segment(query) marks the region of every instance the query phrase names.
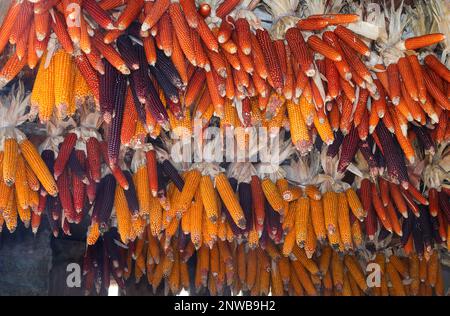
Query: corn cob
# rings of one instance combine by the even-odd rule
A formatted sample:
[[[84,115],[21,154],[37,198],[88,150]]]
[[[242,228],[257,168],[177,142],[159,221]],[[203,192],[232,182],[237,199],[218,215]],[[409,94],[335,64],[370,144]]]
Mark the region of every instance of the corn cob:
[[[338,223],[340,236],[346,250],[353,249],[352,241],[351,228],[349,212],[347,198],[345,192],[339,192],[338,195]]]
[[[256,32],[256,37],[263,53],[264,53],[265,63],[267,67],[269,76],[272,82],[274,89],[280,92],[283,86],[283,76],[281,71],[280,62],[278,58],[276,53],[275,48],[268,32],[264,30],[259,30],[259,28]]]
[[[231,186],[229,181],[223,173],[219,173],[219,174],[215,176],[215,185],[218,192],[225,206],[228,210],[235,224],[241,229],[245,229],[246,223],[243,211]]]
[[[414,50],[435,44],[440,42],[444,40],[445,38],[444,34],[438,33],[432,33],[434,34],[429,34],[421,36],[412,37],[398,43],[398,46],[402,48],[403,49],[410,50]]]
[[[297,210],[295,220],[296,242],[299,247],[304,247],[306,241],[310,209],[310,203],[309,198],[305,197],[300,197],[297,202]]]

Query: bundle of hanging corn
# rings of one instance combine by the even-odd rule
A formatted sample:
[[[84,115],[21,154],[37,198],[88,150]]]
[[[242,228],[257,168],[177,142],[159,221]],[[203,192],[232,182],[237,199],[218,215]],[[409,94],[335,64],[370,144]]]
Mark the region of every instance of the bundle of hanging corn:
[[[367,1],[279,0],[138,1],[94,0],[10,0],[0,30],[0,52],[12,52],[0,73],[0,88],[6,86],[24,67],[37,68],[29,115],[24,116],[26,105],[21,88],[12,92],[19,95],[5,100],[11,107],[2,106],[3,190],[0,184],[0,225],[13,231],[18,214],[25,223],[31,219],[34,232],[38,228],[42,212],[46,211],[54,234],[70,234],[69,225],[90,213],[85,267],[86,291],[108,287],[111,274],[119,285],[133,273],[137,281],[145,274],[155,290],[164,284],[165,293],[178,294],[182,288],[199,291],[206,288],[211,295],[244,292],[253,295],[443,295],[440,261],[448,251],[450,239],[449,168],[450,114],[449,27],[449,7],[437,0],[427,3],[417,0],[410,6],[371,3]],[[48,138],[41,146],[42,160],[17,126],[36,117],[47,126]],[[208,127],[216,127],[235,148],[233,157],[248,149],[254,160],[221,164],[222,158],[229,158],[217,141],[208,139]],[[195,142],[187,162],[182,164],[169,138]],[[253,132],[262,126],[271,140],[280,137],[279,147],[267,143],[251,148]],[[368,264],[377,263],[381,270],[380,284],[372,289],[366,281]],[[214,153],[200,162],[191,163],[202,152]],[[195,275],[188,273],[187,262],[197,265]],[[26,177],[19,182],[20,160]],[[188,286],[193,276],[195,290]],[[194,137],[200,128],[201,140]]]
[[[27,120],[28,116],[25,112],[30,98],[26,97],[23,85],[20,84],[12,88],[9,94],[1,97],[0,102],[0,145],[1,176],[0,187],[0,231],[4,222],[11,233],[17,228],[18,217],[28,227],[31,221],[34,228],[40,221],[39,204],[42,196],[55,197],[58,193],[58,187],[45,163],[39,154],[35,146],[20,129],[21,125]]]

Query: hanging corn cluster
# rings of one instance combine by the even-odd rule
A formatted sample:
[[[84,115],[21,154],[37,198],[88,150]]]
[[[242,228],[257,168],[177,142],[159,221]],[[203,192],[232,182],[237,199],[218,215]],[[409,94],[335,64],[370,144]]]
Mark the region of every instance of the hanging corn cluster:
[[[132,275],[138,282],[145,274],[152,289],[164,288],[164,294],[178,294],[183,289],[216,295],[244,293],[250,295],[444,295],[441,263],[449,248],[450,232],[449,145],[450,135],[449,7],[437,0],[429,1],[417,0],[410,6],[372,3],[368,1],[266,0],[179,0],[119,0],[11,0],[0,27],[0,53],[9,54],[0,69],[0,89],[8,85],[26,67],[37,70],[30,98],[25,98],[22,85],[1,99],[0,150],[0,226],[14,231],[18,218],[36,232],[45,212],[55,237],[61,232],[70,236],[70,226],[88,218],[87,245],[84,268],[86,292],[109,287],[111,275],[121,288]],[[19,128],[26,120],[36,121],[47,126],[47,137],[38,151]],[[233,144],[233,157],[249,152],[243,161],[228,160],[217,139],[207,136],[209,127],[217,128],[228,144]],[[169,138],[194,143],[186,158]],[[252,132],[265,128],[269,140],[255,145]],[[377,265],[381,274],[372,283],[367,280],[372,262]],[[220,158],[197,160],[206,151]],[[195,264],[195,274],[188,272],[188,264]]]

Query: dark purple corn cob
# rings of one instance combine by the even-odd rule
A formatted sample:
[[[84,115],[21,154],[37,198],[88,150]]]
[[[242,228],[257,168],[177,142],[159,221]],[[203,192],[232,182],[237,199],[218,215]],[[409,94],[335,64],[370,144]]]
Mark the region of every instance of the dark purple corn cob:
[[[342,144],[342,146],[340,158],[338,165],[338,172],[343,173],[347,168],[353,159],[357,151],[358,147],[359,138],[358,136],[357,129],[353,127],[352,128],[348,134],[344,137]]]
[[[110,283],[110,273],[111,275],[110,266],[110,260],[107,248],[104,245],[103,250],[103,260],[102,265],[103,263],[102,278],[102,288],[107,291],[109,289]]]
[[[408,186],[409,181],[404,157],[399,145],[389,131],[381,121],[376,128],[376,132],[379,139],[383,148],[384,157],[386,162],[388,174],[392,181],[401,184],[406,189]]]
[[[179,97],[177,88],[173,85],[160,69],[156,67],[150,66],[150,69],[151,73],[155,78],[158,84],[162,89],[167,100],[171,100],[172,102],[177,103],[179,102]]]
[[[129,78],[131,89],[132,94],[135,107],[139,119],[142,124],[146,124],[146,113],[145,104],[140,102],[140,101],[137,95],[136,90],[132,87],[134,86],[133,82],[133,78],[130,76]]]
[[[379,174],[382,174],[384,171],[386,167],[386,163],[383,155],[381,151],[377,146],[375,149],[374,156],[379,170]]]
[[[372,174],[376,174],[377,172],[378,167],[377,162],[372,152],[368,142],[366,141],[360,141],[359,144],[359,149],[362,154],[367,162]]]
[[[446,219],[450,224],[450,206],[449,197],[446,193],[445,191],[442,191],[438,193],[439,202],[439,206],[441,211]]]
[[[411,124],[415,133],[421,144],[426,152],[434,153],[435,151],[435,145],[433,140],[427,128],[417,126],[413,124]]]
[[[167,78],[174,87],[181,90],[185,88],[185,87],[180,77],[178,72],[173,63],[171,59],[164,54],[161,50],[157,49],[157,61],[155,67],[160,70],[163,75]]]
[[[98,223],[100,214],[101,207],[103,203],[103,199],[105,198],[105,178],[111,175],[106,175],[108,176],[103,177],[99,183],[98,184],[96,190],[96,197],[94,203],[93,210],[91,216],[91,223]]]
[[[78,177],[83,183],[88,184],[89,182],[86,170],[79,159],[76,157],[80,155],[84,155],[84,152],[79,150],[74,150],[76,151],[72,151],[69,157],[68,166],[70,167],[71,175],[74,176]]]
[[[114,232],[118,232],[116,228],[111,228],[111,229],[103,234],[103,237],[104,245],[107,250],[112,266],[115,268],[119,267],[119,253],[117,247],[118,247],[114,242]]]
[[[406,218],[403,220],[402,227],[402,231],[403,235],[401,237],[401,243],[403,247],[406,245],[413,230],[413,226],[414,224],[413,219],[414,215],[410,212],[408,212],[408,218]]]
[[[136,70],[140,68],[139,58],[131,40],[128,36],[129,35],[123,35],[119,36],[116,42],[117,47],[121,55],[129,69]]]
[[[116,186],[116,182],[115,177],[109,174],[104,177],[101,182],[104,182],[103,191],[104,196],[101,200],[101,204],[98,213],[99,225],[100,231],[104,232],[107,231],[108,225],[114,203],[114,199]],[[94,206],[97,206],[97,199]]]
[[[266,198],[265,200],[265,217],[267,220],[265,221],[269,236],[270,236],[272,240],[273,238],[277,233],[279,227],[278,224],[280,221],[280,214],[274,210]]]
[[[127,29],[127,33],[132,37],[135,39],[140,39],[141,37],[140,32],[141,28],[141,24],[135,21],[130,24],[130,25]]]
[[[136,190],[131,173],[128,170],[124,170],[123,172],[129,184],[129,189],[125,191],[124,191],[128,206],[132,216],[137,216],[139,212],[139,205],[137,197]]]
[[[344,138],[343,134],[339,131],[338,131],[334,133],[334,141],[332,144],[328,146],[327,151],[327,156],[334,158],[338,153]]]
[[[117,77],[116,84],[114,88],[114,115],[111,127],[109,131],[108,150],[108,156],[110,165],[116,165],[118,159],[120,147],[120,139],[123,117],[126,90],[127,86],[127,81],[125,76],[120,73]]]
[[[430,217],[430,223],[432,230],[432,236],[435,243],[440,244],[444,241],[441,238],[439,231],[439,222],[438,217]]]
[[[57,238],[59,234],[59,231],[60,225],[59,225],[62,211],[60,201],[58,197],[56,197],[48,196],[48,200],[47,203],[49,206],[47,209],[47,216],[49,223],[50,228],[52,231],[54,237]]]
[[[431,249],[433,245],[433,229],[431,225],[430,216],[429,211],[425,208],[421,206],[420,209],[420,216],[418,219],[420,223],[420,225],[422,229],[422,233],[424,244],[427,249],[428,250],[432,250]]]
[[[146,96],[145,104],[146,108],[157,122],[165,129],[169,128],[168,127],[168,115],[167,111],[162,102],[156,89],[151,81],[148,82],[148,88],[149,92]]]
[[[116,90],[115,84],[119,73],[105,58],[103,61],[105,70],[105,74],[100,76],[100,86],[99,97],[100,109],[104,119],[107,123],[111,122],[112,117],[114,109],[114,102],[115,88]]]
[[[418,218],[414,216],[411,216],[413,223],[413,231],[412,231],[414,247],[416,251],[416,253],[420,256],[422,256],[424,252],[424,242],[422,233],[422,229]]]
[[[52,175],[54,172],[55,153],[51,150],[45,150],[41,153],[41,157],[45,163],[47,167],[51,173]]]
[[[187,246],[190,241],[190,234],[184,234],[181,230],[181,226],[180,224],[178,235],[178,248],[181,254],[185,250]]]
[[[162,168],[164,172],[172,181],[180,192],[182,191],[184,185],[184,181],[176,169],[170,161],[166,159],[162,163]]]
[[[252,202],[251,187],[249,183],[240,182],[238,187],[239,201],[243,211],[247,225],[246,224],[245,232],[248,232],[253,229],[254,222],[253,221]]]

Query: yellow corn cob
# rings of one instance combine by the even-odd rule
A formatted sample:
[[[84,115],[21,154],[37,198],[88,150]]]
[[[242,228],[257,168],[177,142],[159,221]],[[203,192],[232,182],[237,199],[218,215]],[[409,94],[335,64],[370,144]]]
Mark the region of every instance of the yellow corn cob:
[[[271,278],[271,287],[272,295],[275,296],[283,296],[284,293],[283,288],[283,284],[280,272],[279,266],[276,261],[272,261]]]
[[[126,244],[130,239],[130,234],[132,229],[131,226],[131,215],[126,199],[125,194],[122,188],[118,185],[116,186],[114,203],[117,220],[118,231],[122,241]]]
[[[352,292],[350,283],[348,275],[348,273],[344,273],[343,280],[342,296],[352,296]]]
[[[301,153],[305,153],[308,152],[311,146],[311,142],[309,132],[299,104],[295,104],[292,100],[287,100],[286,102],[288,114],[289,119],[292,142]]]
[[[440,265],[437,251],[433,251],[430,258],[428,262],[427,271],[427,283],[433,288],[436,284],[437,279],[438,267]]]
[[[363,238],[364,238],[362,233],[360,224],[358,221],[354,221],[354,222],[351,227],[351,233],[354,246],[358,249],[361,248],[363,242]]]
[[[353,248],[352,241],[351,228],[350,221],[349,212],[346,194],[341,191],[338,195],[338,223],[341,240],[344,244],[345,251]]]
[[[318,275],[320,274],[319,269],[316,263],[311,259],[307,257],[305,252],[304,250],[297,247],[294,247],[293,252],[292,252],[294,256],[311,274]]]
[[[393,254],[393,255],[389,257],[389,260],[398,272],[404,278],[409,278],[409,274],[408,267],[397,255]]]
[[[283,244],[282,252],[284,256],[288,256],[291,254],[294,247],[296,243],[296,237],[295,230],[290,230],[285,237]]]
[[[203,214],[203,204],[201,200],[200,194],[197,192],[195,200],[191,207],[190,212],[190,224],[191,240],[197,250],[202,246],[202,236]]]
[[[150,199],[150,211],[149,213],[150,229],[153,236],[158,236],[161,230],[162,222],[162,208],[160,203],[156,197],[151,196]]]
[[[324,213],[325,225],[330,242],[333,247],[337,247],[339,245],[339,241],[338,218],[338,200],[337,193],[329,191],[324,194],[323,199],[323,205]]]
[[[18,215],[16,201],[14,191],[11,191],[10,199],[9,200],[6,207],[3,211],[3,217],[5,221],[6,225],[7,228],[10,233],[13,233],[17,227],[17,219]]]
[[[137,196],[139,204],[139,214],[142,216],[148,216],[150,212],[150,205],[151,201],[150,198],[151,196],[149,184],[148,175],[146,164],[142,164],[136,171],[133,177],[136,189]]]
[[[200,191],[203,204],[208,219],[213,222],[216,222],[218,217],[219,211],[215,194],[214,186],[210,176],[206,175],[202,175],[200,182]]]
[[[338,253],[334,251],[332,252],[331,263],[331,270],[332,274],[333,284],[335,288],[338,292],[342,291],[343,285],[343,281],[344,267],[343,263],[339,257]]]
[[[389,276],[389,279],[392,285],[393,294],[396,296],[404,296],[406,295],[404,286],[403,285],[401,278],[399,274],[392,263],[388,262],[386,265],[386,271]]]
[[[310,205],[308,197],[300,197],[297,202],[297,209],[295,221],[296,242],[299,247],[303,247],[306,241],[308,224],[309,219]]]
[[[326,238],[326,232],[324,215],[323,210],[322,201],[318,201],[313,199],[310,200],[311,217],[314,230],[316,236],[319,241],[324,241]]]
[[[37,177],[48,194],[55,196],[58,192],[56,184],[54,179],[38,152],[31,142],[28,140],[24,140],[20,145],[20,149],[23,156]]]
[[[288,232],[294,231],[294,236],[295,234],[295,221],[297,210],[297,201],[294,201],[290,203],[289,202],[289,206],[288,211],[284,217],[282,225],[282,227],[285,233],[290,233]]]
[[[18,159],[14,163],[17,169],[16,174],[15,186],[18,204],[22,209],[26,209],[30,205],[29,194],[29,189],[26,176],[25,164],[21,155],[18,155],[16,159]]]
[[[265,196],[268,202],[272,207],[275,211],[280,212],[283,208],[283,200],[276,186],[269,178],[266,178],[260,182]]]
[[[321,199],[321,195],[319,189],[315,186],[311,185],[307,185],[304,190],[305,193],[310,199],[315,200],[319,200]]]
[[[187,172],[185,180],[186,185],[184,185],[183,189],[176,202],[177,208],[185,211],[189,207],[196,192],[198,188],[200,181],[201,177],[201,173],[197,170],[191,170]]]
[[[284,201],[291,202],[296,200],[301,196],[303,195],[303,190],[299,187],[289,187],[288,189],[282,192],[281,193]]]
[[[17,141],[13,138],[5,139],[4,144],[3,170],[3,180],[6,185],[10,186],[14,184],[16,178],[17,164],[18,150],[18,146]]]
[[[181,222],[181,228],[184,234],[189,234],[190,232],[190,226],[191,210],[193,205],[191,205],[191,207],[182,215]]]
[[[236,225],[242,229],[245,229],[246,225],[245,217],[244,216],[243,211],[235,194],[227,178],[223,173],[219,173],[215,178],[216,187],[221,198],[224,204],[227,208]]]
[[[419,260],[418,256],[415,253],[410,256],[409,261],[409,273],[411,280],[411,294],[415,296],[418,295],[419,291],[420,282],[419,271]]]
[[[350,188],[345,191],[345,192],[349,206],[355,216],[358,220],[362,221],[366,215],[366,213],[362,206],[362,205],[355,191],[351,188]]]
[[[291,261],[292,266],[294,271],[295,271],[297,277],[306,292],[309,296],[313,296],[317,295],[317,292],[312,282],[310,277],[303,266],[301,265],[299,261]]]
[[[324,276],[326,274],[327,274],[330,264],[331,261],[332,251],[331,247],[327,246],[325,246],[322,251],[322,253],[320,257],[319,258],[319,269],[320,273]]]
[[[346,257],[345,255],[344,261],[345,265],[357,284],[360,289],[364,292],[365,292],[369,289],[368,288],[365,277],[360,266],[353,256],[351,256],[347,255]]]
[[[294,270],[293,266],[290,270],[290,286],[291,286],[295,296],[302,296],[304,295],[304,291],[302,285],[299,280],[295,271]]]
[[[276,180],[276,185],[279,193],[281,194],[287,190],[288,190],[288,185],[289,187],[287,180],[283,178]],[[287,201],[283,198],[283,208],[281,212],[279,212],[283,215],[286,214],[289,208],[289,202]]]
[[[52,59],[49,64],[47,68],[45,68],[45,62],[41,62],[38,71],[31,95],[31,104],[34,109],[39,111],[39,118],[42,123],[47,122],[51,117],[53,113],[55,106],[55,94],[53,89],[55,78],[55,71],[54,60]],[[42,56],[42,60],[46,60],[46,55]]]
[[[88,228],[87,237],[86,237],[88,246],[89,245],[94,245],[97,241],[100,236],[100,233],[99,226],[98,222],[93,222]]]
[[[28,228],[30,224],[31,218],[31,212],[29,208],[23,208],[19,205],[17,205],[17,211],[20,219],[26,228]],[[17,200],[17,190],[16,192],[16,202]]]
[[[92,97],[93,97],[93,95],[89,87],[89,86],[81,73],[78,69],[75,69],[74,89],[74,93],[75,99],[77,105],[81,105],[87,98]]]
[[[62,49],[60,49],[55,53],[53,57],[54,61],[54,71],[58,76],[54,83],[54,88],[55,102],[57,113],[59,118],[64,118],[66,117],[69,106],[72,102],[71,97],[73,91],[74,71],[73,64],[71,58],[71,56]]]
[[[291,268],[290,270],[290,262],[289,258],[285,257],[281,257],[279,261],[279,267],[280,273],[282,280],[285,291],[288,287],[290,282]]]
[[[39,181],[31,168],[28,164],[24,161],[26,173],[26,177],[27,183],[29,187],[32,191],[38,191],[40,186]]]
[[[308,258],[312,258],[312,257],[316,250],[317,240],[316,236],[314,232],[314,229],[312,225],[312,221],[311,217],[309,217],[308,222],[307,236],[305,244],[305,252]]]

